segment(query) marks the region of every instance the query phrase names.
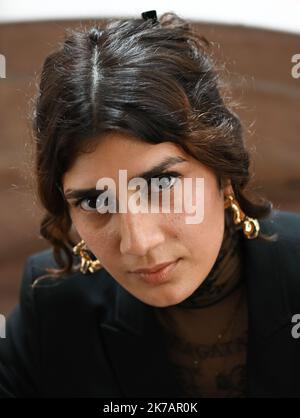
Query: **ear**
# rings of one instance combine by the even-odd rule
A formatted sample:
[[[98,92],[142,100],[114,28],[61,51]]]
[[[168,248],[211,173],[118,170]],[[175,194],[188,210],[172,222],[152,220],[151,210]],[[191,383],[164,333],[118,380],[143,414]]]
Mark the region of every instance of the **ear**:
[[[231,181],[230,179],[226,179],[225,181],[224,179],[223,186],[223,193],[224,197],[230,194],[234,194],[233,187],[232,189]]]

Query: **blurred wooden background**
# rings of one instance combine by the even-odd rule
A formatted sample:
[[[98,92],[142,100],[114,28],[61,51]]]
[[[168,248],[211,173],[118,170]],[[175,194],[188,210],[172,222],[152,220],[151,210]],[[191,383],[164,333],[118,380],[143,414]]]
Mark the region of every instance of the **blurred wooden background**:
[[[300,35],[236,26],[228,26],[198,23],[198,27],[202,34],[214,43],[214,54],[221,66],[224,61],[226,65],[226,79],[231,83],[233,97],[242,105],[237,113],[241,116],[247,129],[246,140],[249,146],[255,150],[254,156],[255,184],[260,192],[273,201],[275,207],[283,210],[300,211],[300,79],[294,79],[291,75],[291,57],[300,51]],[[0,25],[0,53],[6,57],[6,79],[0,79],[0,127],[1,131],[0,154],[0,193],[1,209],[0,226],[1,230],[0,253],[0,313],[7,314],[17,301],[21,277],[26,257],[34,252],[48,247],[48,243],[39,237],[39,222],[41,210],[30,187],[29,165],[30,161],[31,126],[30,119],[32,101],[36,92],[36,85],[42,64],[48,54],[54,50],[58,41],[63,40],[65,28],[94,24],[94,20],[69,21],[5,24]]]

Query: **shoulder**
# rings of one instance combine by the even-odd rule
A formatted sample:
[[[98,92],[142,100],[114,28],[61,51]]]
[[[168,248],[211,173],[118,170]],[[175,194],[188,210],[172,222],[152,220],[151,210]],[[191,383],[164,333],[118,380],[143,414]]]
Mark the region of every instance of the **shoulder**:
[[[269,242],[264,244],[260,242],[256,244],[259,249],[263,247],[263,245],[271,247],[274,255],[279,259],[274,260],[275,264],[279,261],[285,265],[286,273],[291,272],[299,276],[300,266],[300,214],[293,212],[274,210],[270,217],[260,221],[262,232],[268,235],[275,235],[277,239],[273,242]]]
[[[274,210],[270,217],[260,221],[261,231],[267,235],[276,234],[276,241],[250,240],[247,246],[247,259],[249,262],[249,270],[254,272],[259,278],[256,282],[260,281],[262,289],[265,286],[269,290],[274,288],[276,282],[278,286],[278,294],[283,295],[285,291],[291,307],[297,313],[300,307],[300,214],[293,212]]]
[[[260,221],[263,232],[272,233],[277,233],[278,235],[279,241],[289,241],[293,242],[298,243],[300,242],[300,213],[292,212],[289,211],[273,210],[269,217]]]
[[[116,283],[106,271],[99,271],[91,275],[84,275],[80,273],[73,274],[63,279],[46,278],[40,281],[37,286],[31,286],[36,278],[47,273],[47,267],[58,267],[54,260],[52,249],[48,249],[33,254],[27,258],[24,268],[19,297],[19,302],[11,312],[6,322],[6,338],[0,341],[0,397],[30,397],[43,396],[44,382],[51,384],[53,365],[59,372],[74,366],[76,356],[83,354],[86,345],[90,347],[99,343],[99,339],[97,323],[107,319],[113,313],[116,297]],[[45,378],[45,372],[50,379]],[[57,387],[57,381],[53,384]]]
[[[108,272],[103,268],[92,274],[84,274],[80,272],[72,273],[64,277],[55,277],[46,271],[49,268],[59,268],[54,258],[52,247],[44,250],[34,253],[27,258],[24,270],[20,291],[20,299],[29,301],[34,305],[40,320],[51,311],[52,318],[65,312],[75,310],[87,313],[88,310],[96,310],[100,311],[104,314],[109,309],[113,308],[115,302],[118,284]],[[43,275],[43,277],[34,287],[33,283]],[[55,309],[55,314],[52,310]]]

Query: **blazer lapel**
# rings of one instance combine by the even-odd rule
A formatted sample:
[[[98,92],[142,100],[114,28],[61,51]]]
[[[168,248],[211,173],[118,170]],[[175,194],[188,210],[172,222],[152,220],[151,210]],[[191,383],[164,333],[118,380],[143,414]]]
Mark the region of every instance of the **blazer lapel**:
[[[166,352],[163,343],[163,338],[150,305],[145,304],[134,297],[123,288],[117,285],[116,304],[113,319],[109,321],[101,323],[100,326],[110,361],[120,388],[120,396],[131,397],[175,397],[180,396],[180,389],[167,358]]]

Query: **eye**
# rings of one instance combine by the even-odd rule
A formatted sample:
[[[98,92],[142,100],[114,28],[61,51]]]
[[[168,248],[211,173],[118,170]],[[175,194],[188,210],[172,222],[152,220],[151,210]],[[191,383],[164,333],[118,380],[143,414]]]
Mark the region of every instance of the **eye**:
[[[175,173],[165,174],[154,178],[155,179],[152,183],[152,188],[153,192],[159,192],[163,190],[169,189],[173,187],[176,181],[179,176],[179,174]],[[151,179],[150,181],[150,188],[151,186]]]
[[[155,193],[159,193],[160,191],[169,189],[173,187],[177,180],[181,175],[175,172],[168,172],[152,178],[154,180],[151,184],[151,179],[148,180],[148,191],[152,191]],[[104,195],[102,197],[100,192],[100,195],[79,198],[74,204],[75,207],[78,207],[84,211],[89,212],[98,212],[100,207],[101,208],[104,206],[108,208],[108,213],[109,211],[108,205],[109,205],[108,197]]]
[[[108,200],[107,196],[105,200],[100,198],[101,195],[98,196],[94,197],[83,198],[79,199],[75,202],[75,206],[80,208],[85,211],[92,212],[97,212],[97,208],[99,209],[102,205],[103,204],[108,205]]]

